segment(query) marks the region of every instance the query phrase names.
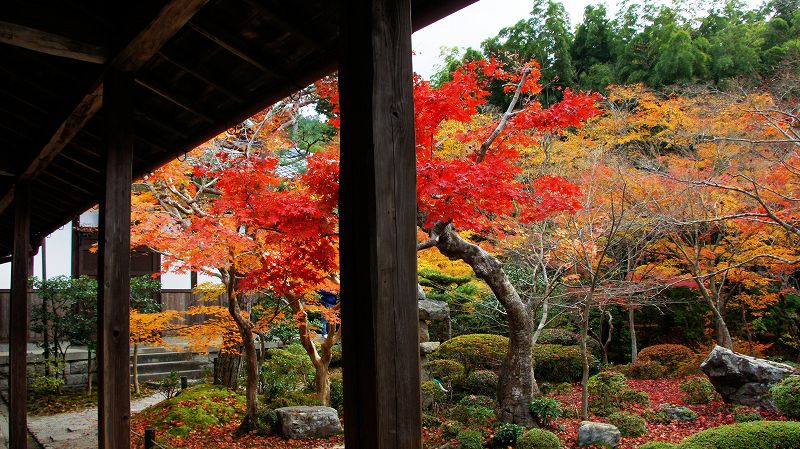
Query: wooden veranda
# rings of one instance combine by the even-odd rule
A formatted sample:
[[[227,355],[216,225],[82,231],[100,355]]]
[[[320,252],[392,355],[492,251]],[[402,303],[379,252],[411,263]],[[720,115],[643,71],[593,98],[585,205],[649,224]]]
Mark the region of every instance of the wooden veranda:
[[[465,0],[147,0],[126,3],[96,0],[3,0],[0,13],[0,261],[12,260],[10,408],[10,441],[12,449],[26,448],[26,392],[27,286],[32,244],[95,203],[101,207],[99,277],[99,448],[127,448],[130,442],[128,301],[131,180],[172,159],[263,108],[331,72],[339,69],[341,112],[340,238],[346,430],[347,449],[413,449],[421,447],[416,295],[415,216],[415,164],[410,33],[475,1]]]

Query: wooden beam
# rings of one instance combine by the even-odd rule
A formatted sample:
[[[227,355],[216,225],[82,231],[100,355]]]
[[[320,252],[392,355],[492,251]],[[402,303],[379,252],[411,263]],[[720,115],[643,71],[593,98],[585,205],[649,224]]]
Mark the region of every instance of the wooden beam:
[[[348,449],[418,449],[422,448],[418,327],[415,218],[416,214],[416,183],[411,54],[411,28],[409,0],[359,0],[349,2],[341,27],[343,38],[339,72],[341,115],[340,251],[345,399],[345,444]]]
[[[104,64],[107,59],[107,50],[103,47],[82,42],[67,37],[4,21],[0,21],[0,42],[46,54],[98,64]]]
[[[130,446],[129,314],[130,292],[130,205],[132,174],[134,85],[133,74],[112,69],[106,75],[104,94],[105,98],[104,113],[107,133],[104,195],[100,206],[101,222],[98,246],[101,250],[99,268],[98,331],[100,347],[98,352],[99,384],[99,447],[109,449]]]
[[[146,63],[168,40],[172,38],[208,0],[171,0],[137,36],[110,61],[110,67],[117,70],[134,72]],[[67,117],[32,162],[18,178],[17,182],[34,178],[52,161],[99,110],[102,104],[103,78],[101,77],[89,90],[76,107]],[[0,214],[11,203],[10,191],[4,198],[0,199]]]
[[[28,332],[28,279],[32,273],[29,266],[31,256],[30,241],[30,197],[29,182],[18,183],[15,189],[14,201],[15,207],[14,242],[12,260],[12,269],[10,311],[10,360],[9,383],[9,439],[10,447],[25,449],[27,445],[27,416],[26,412],[27,392],[27,354]]]

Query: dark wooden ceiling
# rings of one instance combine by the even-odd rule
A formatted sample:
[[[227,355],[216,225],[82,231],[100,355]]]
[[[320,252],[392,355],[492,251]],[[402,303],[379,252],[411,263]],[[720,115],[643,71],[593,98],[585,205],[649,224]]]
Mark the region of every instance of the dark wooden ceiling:
[[[346,12],[347,0],[190,0],[118,2],[95,0],[3,0],[0,15],[0,258],[11,253],[13,221],[13,184],[21,179],[30,180],[32,192],[31,240],[35,242],[99,201],[103,155],[103,114],[99,106],[103,74],[108,65],[136,70],[134,176],[141,176],[260,110],[335,70],[340,49],[339,17]],[[471,3],[476,0],[412,0],[413,29],[418,29]],[[56,36],[57,46],[46,45]]]

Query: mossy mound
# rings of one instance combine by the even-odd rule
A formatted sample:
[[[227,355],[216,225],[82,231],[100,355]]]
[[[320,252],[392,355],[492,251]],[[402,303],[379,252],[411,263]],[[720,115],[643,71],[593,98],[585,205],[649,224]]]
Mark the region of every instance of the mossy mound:
[[[148,426],[173,436],[187,436],[193,428],[221,425],[233,420],[241,420],[245,407],[245,396],[223,387],[215,385],[204,384],[188,388],[173,398],[161,402],[143,410],[133,419],[146,421]]]

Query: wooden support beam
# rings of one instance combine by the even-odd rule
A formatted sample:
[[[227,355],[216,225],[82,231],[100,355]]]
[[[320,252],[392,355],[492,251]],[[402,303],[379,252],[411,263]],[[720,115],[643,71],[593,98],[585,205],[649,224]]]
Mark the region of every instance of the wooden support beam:
[[[168,40],[172,38],[208,0],[172,0],[167,3],[150,23],[124,48],[109,62],[110,69],[134,72],[145,64]],[[103,78],[101,77],[81,100],[73,111],[71,112],[31,163],[18,178],[17,182],[35,178],[66,146],[99,110],[102,104]],[[0,199],[0,214],[10,203],[13,198],[10,191],[4,198]]]
[[[12,267],[10,317],[10,360],[9,383],[9,439],[10,447],[23,449],[27,448],[27,417],[26,413],[27,391],[27,354],[28,332],[28,279],[32,273],[29,264],[31,258],[30,237],[30,196],[29,183],[23,182],[16,185],[14,199],[15,209],[14,242],[12,260]]]
[[[99,387],[99,447],[109,449],[126,447],[130,445],[129,314],[130,292],[130,229],[133,137],[133,74],[112,69],[106,75],[104,92],[105,100],[104,110],[107,147],[104,195],[100,205],[99,263],[98,334],[100,346],[98,351]]]
[[[67,37],[4,21],[0,21],[0,42],[46,54],[98,64],[104,64],[107,59],[107,50],[103,47],[78,41]]]
[[[421,449],[421,422],[416,259],[416,183],[411,55],[411,28],[409,0],[357,0],[349,3],[342,24],[343,39],[339,71],[341,115],[340,251],[345,399],[345,444],[348,449]]]
[[[135,83],[179,107],[187,111],[209,123],[213,123],[216,121],[202,112],[197,108],[190,106],[187,100],[179,100],[169,93],[167,92],[166,88],[158,86],[153,82],[141,79],[137,79]]]

